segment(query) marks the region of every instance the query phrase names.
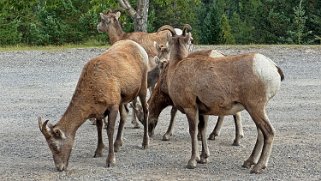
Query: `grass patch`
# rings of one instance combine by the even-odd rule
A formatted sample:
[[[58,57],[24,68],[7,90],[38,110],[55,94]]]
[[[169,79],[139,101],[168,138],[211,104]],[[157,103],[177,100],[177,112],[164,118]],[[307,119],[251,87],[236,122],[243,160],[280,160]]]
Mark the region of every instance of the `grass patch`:
[[[37,46],[33,46],[21,44],[16,45],[6,46],[0,47],[0,52],[9,51],[22,51],[37,50],[54,51],[58,51],[76,48],[104,48],[106,49],[110,47],[110,45],[102,44],[104,43],[94,40],[90,40],[80,44],[69,44],[59,45]],[[248,45],[196,45],[194,46],[198,49],[266,49],[278,47],[282,48],[297,49],[321,49],[321,45],[301,45],[279,44],[268,45],[264,44],[250,44]]]
[[[106,49],[110,47],[110,45],[106,45],[96,42],[84,42],[86,43],[78,44],[71,44],[57,45],[39,46],[33,46],[22,44],[13,45],[9,46],[4,46],[0,47],[0,52],[9,51],[22,51],[37,50],[56,51],[71,49],[78,48],[106,48]]]

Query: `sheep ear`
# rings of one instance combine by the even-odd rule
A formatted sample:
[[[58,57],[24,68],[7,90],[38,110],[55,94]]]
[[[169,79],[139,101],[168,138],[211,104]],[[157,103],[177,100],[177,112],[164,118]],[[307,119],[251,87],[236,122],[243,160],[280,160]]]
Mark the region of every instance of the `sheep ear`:
[[[65,139],[66,139],[66,137],[63,131],[58,128],[53,128],[53,133],[56,138]]]
[[[118,11],[117,13],[116,11],[116,19],[118,20],[121,14],[122,13]]]

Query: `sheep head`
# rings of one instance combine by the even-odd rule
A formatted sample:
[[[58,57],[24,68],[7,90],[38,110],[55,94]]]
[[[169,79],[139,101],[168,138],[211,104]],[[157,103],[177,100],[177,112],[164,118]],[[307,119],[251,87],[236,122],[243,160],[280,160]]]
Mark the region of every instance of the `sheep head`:
[[[112,24],[119,23],[119,20],[118,20],[121,14],[118,10],[116,13],[114,13],[110,11],[106,12],[108,13],[100,13],[100,18],[101,20],[97,26],[97,30],[100,32],[107,32],[108,30],[108,26],[110,26]]]
[[[49,120],[46,120],[43,124],[40,116],[38,119],[39,128],[42,133],[44,136],[53,155],[54,162],[56,167],[58,171],[62,171],[66,169],[67,168],[69,159],[73,144],[74,140],[74,136],[66,136],[66,135],[62,130],[55,126],[53,126],[49,123],[48,125]]]
[[[186,24],[183,28],[183,32],[182,35],[174,36],[171,38],[169,42],[170,58],[171,59],[181,60],[183,58],[187,57],[191,49],[192,40],[193,40],[192,36],[190,32],[192,29],[190,25]]]
[[[168,42],[166,45],[160,44],[158,44],[158,43],[154,41],[154,47],[156,48],[157,52],[157,56],[154,57],[154,59],[156,63],[160,69],[162,71],[167,63],[168,63],[169,55]]]

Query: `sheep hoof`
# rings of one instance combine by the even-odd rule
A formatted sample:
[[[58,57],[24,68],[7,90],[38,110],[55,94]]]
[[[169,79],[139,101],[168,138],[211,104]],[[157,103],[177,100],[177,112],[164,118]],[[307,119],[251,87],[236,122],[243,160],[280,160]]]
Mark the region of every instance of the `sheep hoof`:
[[[267,168],[265,167],[267,166],[263,166],[258,164],[256,165],[251,169],[250,173],[252,173],[259,174],[263,172],[263,169]]]
[[[104,155],[100,152],[95,152],[94,157],[95,158],[102,157]]]
[[[244,162],[242,166],[242,167],[250,169],[252,165],[256,164],[252,161],[247,160],[245,161]]]
[[[109,168],[110,167],[111,167],[115,166],[116,162],[115,158],[111,158],[113,159],[108,159],[107,162],[106,166]]]
[[[170,135],[168,134],[164,134],[162,140],[163,141],[169,141],[170,139]]]
[[[214,134],[210,134],[208,138],[208,140],[215,140],[216,135]]]
[[[196,168],[197,162],[195,159],[191,160],[193,159],[189,160],[188,164],[187,164],[186,168],[191,169],[192,169]]]
[[[235,140],[232,145],[233,146],[240,146],[240,145],[239,141],[237,141]]]

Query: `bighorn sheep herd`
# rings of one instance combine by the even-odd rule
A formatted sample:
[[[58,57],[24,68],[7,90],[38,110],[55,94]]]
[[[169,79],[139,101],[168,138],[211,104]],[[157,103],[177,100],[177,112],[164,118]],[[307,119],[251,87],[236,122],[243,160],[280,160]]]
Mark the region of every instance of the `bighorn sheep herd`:
[[[243,163],[243,167],[252,168],[250,173],[261,173],[267,166],[271,152],[275,133],[265,110],[268,102],[277,92],[280,88],[281,82],[284,78],[282,71],[272,60],[261,54],[256,53],[226,56],[216,50],[209,50],[191,51],[192,40],[191,29],[190,25],[184,25],[181,35],[176,34],[174,28],[168,25],[163,26],[155,33],[146,33],[140,32],[126,33],[122,31],[119,21],[120,12],[100,13],[101,21],[97,27],[98,31],[107,32],[112,46],[105,52],[89,61],[84,67],[69,105],[62,117],[55,125],[51,125],[47,120],[43,122],[42,117],[38,118],[39,127],[46,140],[53,155],[53,159],[57,170],[62,171],[67,169],[69,157],[72,149],[77,129],[89,118],[95,118],[98,136],[98,144],[94,156],[100,158],[105,147],[102,138],[102,131],[103,119],[107,116],[108,154],[106,162],[107,167],[112,166],[116,163],[115,154],[123,144],[122,135],[127,113],[125,107],[127,103],[134,101],[133,105],[134,111],[144,127],[143,141],[142,145],[145,150],[149,144],[149,136],[153,136],[161,111],[168,106],[172,106],[170,123],[167,132],[163,135],[163,140],[169,140],[171,135],[176,112],[178,110],[187,116],[192,147],[192,154],[186,168],[195,168],[198,163],[206,163],[210,154],[207,143],[206,134],[209,115],[219,116],[217,124],[208,139],[214,139],[219,133],[225,115],[233,115],[235,123],[235,137],[233,145],[239,145],[243,134],[243,130],[240,117],[240,111],[246,110],[253,120],[257,128],[257,139],[253,151],[247,160]],[[113,138],[118,110],[120,114],[120,119],[115,143]],[[197,139],[202,142],[202,151],[199,155]],[[146,102],[147,88],[150,88],[151,96]],[[139,97],[141,105],[136,106],[135,97]]]

